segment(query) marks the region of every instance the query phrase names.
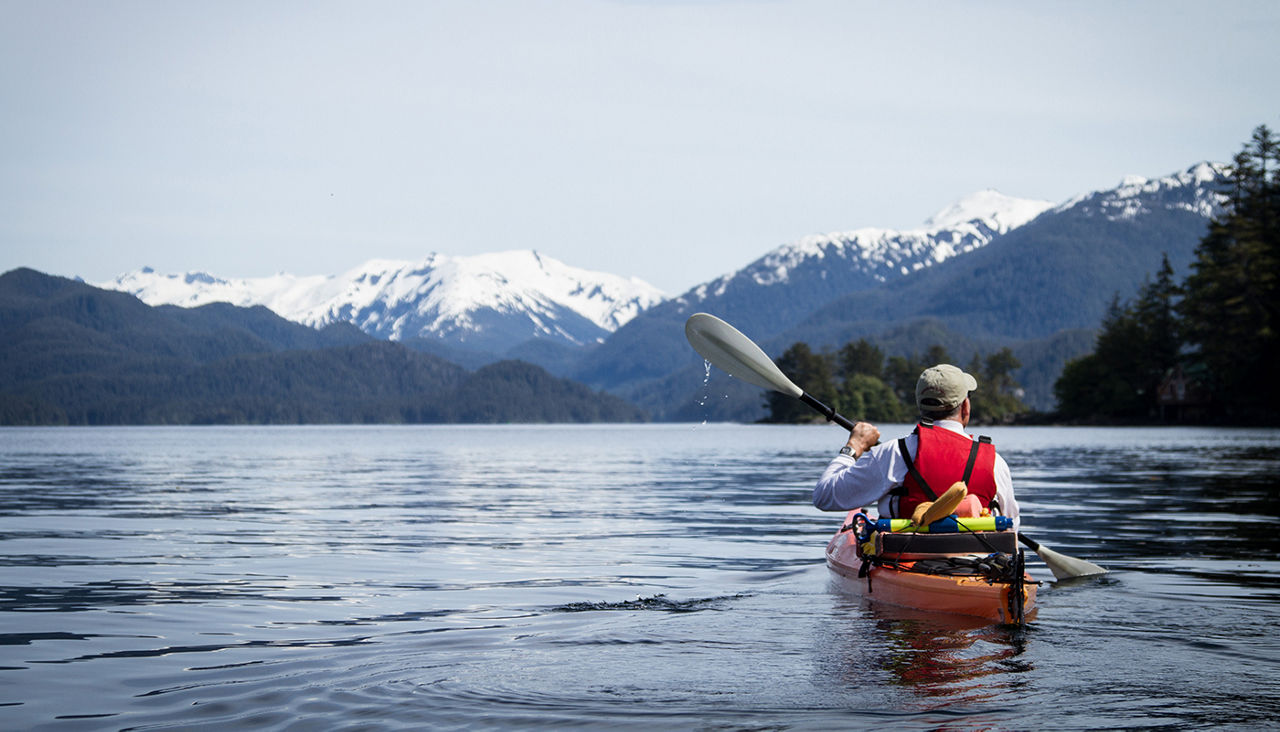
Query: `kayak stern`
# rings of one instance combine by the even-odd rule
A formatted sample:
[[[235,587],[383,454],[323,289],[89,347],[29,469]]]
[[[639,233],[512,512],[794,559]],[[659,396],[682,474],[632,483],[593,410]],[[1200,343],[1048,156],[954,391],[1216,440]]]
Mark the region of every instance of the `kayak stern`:
[[[877,602],[926,611],[978,617],[1004,624],[1020,624],[1035,617],[1036,582],[1024,573],[1021,581],[993,581],[980,574],[933,574],[912,570],[921,557],[916,555],[913,561],[881,562],[864,562],[858,542],[858,531],[842,530],[829,541],[826,551],[826,562],[831,571],[841,578],[840,586]]]

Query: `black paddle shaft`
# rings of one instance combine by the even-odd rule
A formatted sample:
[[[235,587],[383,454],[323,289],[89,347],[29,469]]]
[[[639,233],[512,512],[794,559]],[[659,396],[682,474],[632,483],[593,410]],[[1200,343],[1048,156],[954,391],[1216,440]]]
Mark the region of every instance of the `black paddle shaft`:
[[[798,399],[825,416],[828,421],[833,422],[850,431],[853,431],[854,423],[839,414],[832,408],[823,403],[804,391]]]

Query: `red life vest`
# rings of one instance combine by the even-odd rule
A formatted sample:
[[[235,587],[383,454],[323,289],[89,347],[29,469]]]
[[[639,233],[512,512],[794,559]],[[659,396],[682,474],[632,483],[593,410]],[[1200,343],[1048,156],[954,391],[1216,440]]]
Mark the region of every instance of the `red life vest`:
[[[984,506],[995,504],[996,490],[994,472],[996,451],[989,438],[983,436],[975,440],[968,435],[937,427],[930,422],[921,422],[914,431],[918,439],[918,447],[914,458],[909,454],[905,438],[899,440],[899,450],[908,467],[908,473],[903,485],[897,492],[895,517],[910,517],[918,504],[934,500],[957,481],[965,481],[969,495],[976,495]]]

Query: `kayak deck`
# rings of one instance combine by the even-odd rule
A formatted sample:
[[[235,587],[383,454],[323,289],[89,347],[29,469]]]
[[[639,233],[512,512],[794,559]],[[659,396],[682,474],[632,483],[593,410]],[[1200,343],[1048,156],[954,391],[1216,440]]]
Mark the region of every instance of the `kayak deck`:
[[[994,581],[980,574],[933,574],[913,569],[919,561],[865,562],[860,552],[857,531],[843,530],[830,539],[826,551],[826,563],[831,570],[845,580],[841,585],[874,601],[918,610],[978,617],[1001,623],[1016,624],[1031,619],[1035,612],[1036,582],[1024,573],[1022,582]]]

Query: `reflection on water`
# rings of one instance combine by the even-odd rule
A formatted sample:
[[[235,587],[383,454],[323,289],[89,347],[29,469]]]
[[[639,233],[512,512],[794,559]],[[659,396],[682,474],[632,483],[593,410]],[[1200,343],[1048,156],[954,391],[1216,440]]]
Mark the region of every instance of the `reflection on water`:
[[[837,614],[863,619],[845,639],[848,664],[842,676],[851,684],[865,685],[870,682],[898,687],[912,694],[905,707],[921,712],[976,708],[1002,700],[1015,691],[1021,681],[1018,675],[1034,669],[1031,661],[1023,655],[1035,626],[1009,626],[992,624],[980,618],[930,613],[882,605],[849,594],[843,578],[832,576],[831,587],[838,597]]]
[[[972,729],[1250,726],[1274,713],[1280,642],[1269,630],[1280,618],[1280,433],[1254,430],[997,428],[991,434],[1013,468],[1027,532],[1056,550],[1098,561],[1113,571],[1103,578],[1057,583],[1033,558],[1031,572],[1043,580],[1038,618],[1022,629],[879,606],[842,591],[823,565],[823,547],[842,517],[818,513],[808,503],[811,484],[843,437],[833,428],[706,425],[268,428],[3,430],[0,439],[0,697],[8,729],[78,722],[94,728],[189,726],[530,727],[595,726],[831,729],[874,726]]]

